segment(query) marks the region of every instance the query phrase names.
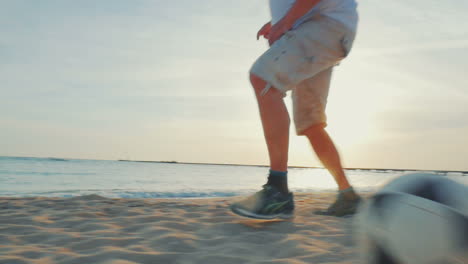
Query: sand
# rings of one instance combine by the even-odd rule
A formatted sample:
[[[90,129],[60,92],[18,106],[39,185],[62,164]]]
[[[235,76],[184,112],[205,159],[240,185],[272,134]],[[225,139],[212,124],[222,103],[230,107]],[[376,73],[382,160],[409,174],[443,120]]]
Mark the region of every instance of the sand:
[[[311,193],[296,195],[296,218],[285,221],[262,221],[243,218],[230,213],[227,206],[237,198],[189,199],[110,199],[94,195],[71,198],[0,198],[0,264],[30,263],[42,264],[56,263],[70,264],[101,263],[123,264],[140,263],[201,263],[205,264],[254,263],[357,263],[357,256],[352,237],[352,217],[340,218],[321,216],[312,213],[315,209],[324,208],[335,199],[334,194]]]

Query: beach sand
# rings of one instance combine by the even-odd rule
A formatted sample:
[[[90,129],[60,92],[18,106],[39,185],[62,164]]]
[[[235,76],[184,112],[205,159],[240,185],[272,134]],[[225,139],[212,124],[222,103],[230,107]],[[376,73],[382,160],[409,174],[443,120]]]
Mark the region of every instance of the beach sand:
[[[313,210],[327,207],[335,199],[335,194],[320,193],[296,194],[296,218],[285,221],[262,221],[239,217],[229,212],[228,205],[237,198],[183,199],[111,199],[93,195],[70,198],[0,198],[0,264],[30,263],[43,264],[56,263],[72,264],[97,263],[127,264],[136,263],[201,263],[205,264],[254,263],[357,263],[357,253],[352,237],[352,218],[338,218],[314,215]]]

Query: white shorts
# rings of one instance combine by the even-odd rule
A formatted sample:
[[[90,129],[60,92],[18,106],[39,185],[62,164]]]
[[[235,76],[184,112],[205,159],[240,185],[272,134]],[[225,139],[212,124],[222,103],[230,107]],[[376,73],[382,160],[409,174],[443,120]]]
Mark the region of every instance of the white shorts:
[[[332,68],[348,55],[354,40],[355,32],[349,29],[341,23],[325,16],[317,16],[305,22],[295,29],[287,32],[278,40],[263,54],[257,60],[249,71],[267,82],[266,93],[270,86],[282,92],[292,91],[292,97],[294,113],[294,120],[297,134],[301,135],[303,131],[314,125],[321,125],[326,126],[326,119],[325,110],[331,78]]]

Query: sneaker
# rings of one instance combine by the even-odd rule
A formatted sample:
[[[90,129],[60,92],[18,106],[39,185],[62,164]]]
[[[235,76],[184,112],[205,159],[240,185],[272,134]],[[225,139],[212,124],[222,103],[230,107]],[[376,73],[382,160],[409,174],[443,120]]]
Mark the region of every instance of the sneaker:
[[[315,214],[322,215],[341,217],[349,215],[355,214],[361,201],[360,196],[353,192],[339,193],[336,200],[328,209],[324,210],[319,210],[315,211]]]
[[[293,217],[294,208],[293,193],[285,194],[281,193],[278,189],[271,185],[265,184],[262,190],[230,206],[231,211],[239,215],[252,218],[261,219],[287,219]]]

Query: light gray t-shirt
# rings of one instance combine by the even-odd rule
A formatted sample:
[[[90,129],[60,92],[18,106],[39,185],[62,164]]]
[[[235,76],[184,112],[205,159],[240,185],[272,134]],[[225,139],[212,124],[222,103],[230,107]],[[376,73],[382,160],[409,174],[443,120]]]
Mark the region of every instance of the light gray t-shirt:
[[[303,16],[297,20],[293,26],[293,29],[301,24],[308,19],[318,14],[324,15],[336,20],[342,23],[346,26],[351,30],[356,31],[358,20],[357,8],[357,4],[355,0],[322,0],[316,5],[308,12]],[[272,19],[271,22],[273,26],[276,23],[282,18],[283,18],[295,2],[297,0],[269,0]]]

